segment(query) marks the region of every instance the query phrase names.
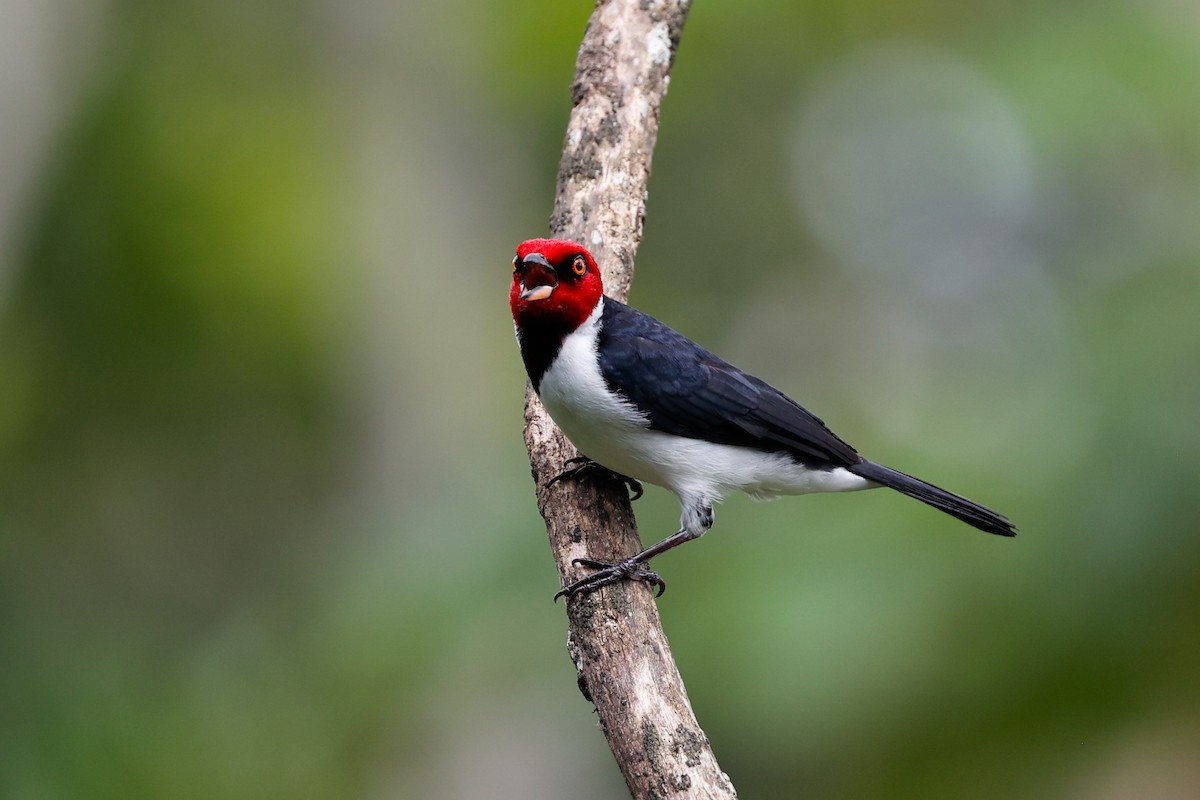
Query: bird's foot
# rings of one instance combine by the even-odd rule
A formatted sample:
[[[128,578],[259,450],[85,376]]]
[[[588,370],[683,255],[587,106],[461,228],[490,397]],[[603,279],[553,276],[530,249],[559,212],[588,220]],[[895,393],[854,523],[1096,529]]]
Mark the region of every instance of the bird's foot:
[[[626,486],[631,494],[631,502],[639,499],[643,494],[643,487],[640,481],[616,472],[585,456],[578,456],[565,461],[563,471],[549,480],[546,485],[547,488],[560,481],[591,476],[622,483]]]
[[[655,597],[661,596],[665,592],[666,584],[657,573],[647,568],[645,562],[631,558],[615,563],[598,561],[590,559],[581,558],[572,560],[572,564],[578,564],[596,569],[597,571],[565,587],[554,596],[555,601],[560,597],[572,598],[578,595],[590,593],[602,587],[626,580],[643,581],[656,591]]]

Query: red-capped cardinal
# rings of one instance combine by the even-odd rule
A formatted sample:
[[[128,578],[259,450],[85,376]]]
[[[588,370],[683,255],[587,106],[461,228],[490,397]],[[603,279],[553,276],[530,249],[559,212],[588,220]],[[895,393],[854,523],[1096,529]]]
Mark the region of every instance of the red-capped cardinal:
[[[640,492],[640,480],[664,487],[678,495],[682,508],[680,531],[620,563],[577,560],[597,571],[563,588],[557,596],[572,597],[624,579],[642,580],[662,592],[666,584],[645,566],[652,557],[708,531],[714,522],[713,504],[736,490],[761,498],[817,492],[844,492],[885,486],[914,498],[986,532],[1012,537],[1017,530],[1005,517],[970,500],[862,457],[816,416],[767,383],[737,368],[651,317],[603,294],[601,275],[593,256],[577,242],[534,238],[517,247],[509,299],[517,338],[530,381],[551,417],[586,458],[551,481],[580,474],[599,465]]]

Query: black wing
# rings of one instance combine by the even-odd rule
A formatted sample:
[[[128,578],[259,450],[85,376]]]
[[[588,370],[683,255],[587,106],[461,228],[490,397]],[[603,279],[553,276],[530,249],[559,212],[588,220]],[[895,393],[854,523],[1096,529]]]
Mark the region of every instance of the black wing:
[[[853,448],[829,430],[820,419],[765,382],[729,364],[662,323],[618,301],[604,297],[603,325],[599,334],[599,366],[608,387],[623,395],[648,417],[651,429],[689,438],[768,451],[789,453],[802,463],[815,467],[850,466],[863,460]]]

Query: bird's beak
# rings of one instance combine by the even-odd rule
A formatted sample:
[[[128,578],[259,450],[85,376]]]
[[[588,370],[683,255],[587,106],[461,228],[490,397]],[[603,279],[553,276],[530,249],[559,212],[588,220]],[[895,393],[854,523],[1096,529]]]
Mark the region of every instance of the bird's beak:
[[[557,276],[553,268],[545,257],[539,253],[530,253],[518,264],[517,268],[520,278],[522,291],[519,298],[524,301],[540,301],[549,298],[557,286]]]

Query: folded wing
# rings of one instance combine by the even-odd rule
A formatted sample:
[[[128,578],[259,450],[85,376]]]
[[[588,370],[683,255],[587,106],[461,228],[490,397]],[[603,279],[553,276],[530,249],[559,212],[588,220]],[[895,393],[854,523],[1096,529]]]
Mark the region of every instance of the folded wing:
[[[830,431],[822,420],[765,382],[731,365],[655,319],[606,297],[604,312],[605,324],[600,333],[600,369],[607,384],[646,414],[651,428],[679,436],[773,452],[785,452],[814,469],[849,466],[863,461],[854,448]]]

